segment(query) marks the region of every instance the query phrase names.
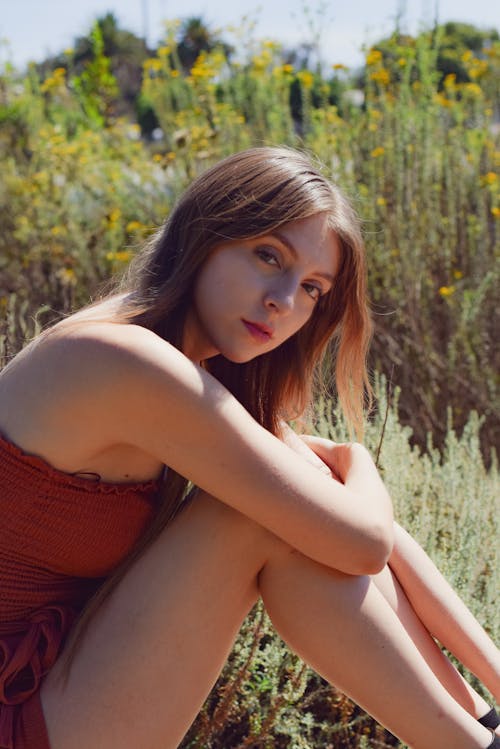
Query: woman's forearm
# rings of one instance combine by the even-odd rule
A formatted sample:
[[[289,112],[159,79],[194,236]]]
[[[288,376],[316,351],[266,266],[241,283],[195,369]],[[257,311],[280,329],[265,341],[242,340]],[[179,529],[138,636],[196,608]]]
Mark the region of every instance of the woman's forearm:
[[[496,701],[500,703],[500,652],[479,623],[418,543],[400,526],[395,523],[395,543],[389,561],[389,565],[405,592],[415,611],[429,632],[445,647],[451,652],[473,673],[477,676],[493,695]]]

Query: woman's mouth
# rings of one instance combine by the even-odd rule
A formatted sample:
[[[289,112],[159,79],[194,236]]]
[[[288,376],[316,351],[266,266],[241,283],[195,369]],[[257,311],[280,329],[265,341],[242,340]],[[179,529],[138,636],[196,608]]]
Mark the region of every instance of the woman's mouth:
[[[246,320],[242,319],[243,324],[252,336],[257,340],[262,342],[266,342],[270,340],[273,334],[273,329],[266,325],[261,323]]]

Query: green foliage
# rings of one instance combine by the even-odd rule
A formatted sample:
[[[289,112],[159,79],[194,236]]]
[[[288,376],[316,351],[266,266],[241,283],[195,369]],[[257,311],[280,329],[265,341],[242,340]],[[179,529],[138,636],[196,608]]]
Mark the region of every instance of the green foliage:
[[[110,69],[110,60],[104,53],[104,41],[100,27],[96,22],[91,33],[92,51],[92,57],[81,74],[73,77],[72,86],[89,120],[100,126],[104,125],[109,117],[111,106],[118,93],[117,82]]]

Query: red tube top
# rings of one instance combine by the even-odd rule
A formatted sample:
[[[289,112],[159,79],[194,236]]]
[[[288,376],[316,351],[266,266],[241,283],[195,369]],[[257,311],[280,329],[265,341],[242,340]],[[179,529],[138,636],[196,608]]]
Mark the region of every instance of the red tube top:
[[[85,479],[56,470],[41,458],[27,454],[0,436],[0,748],[11,746],[15,707],[25,701],[38,690],[42,679],[54,663],[71,626],[86,603],[102,582],[128,553],[154,514],[158,482],[124,484]]]

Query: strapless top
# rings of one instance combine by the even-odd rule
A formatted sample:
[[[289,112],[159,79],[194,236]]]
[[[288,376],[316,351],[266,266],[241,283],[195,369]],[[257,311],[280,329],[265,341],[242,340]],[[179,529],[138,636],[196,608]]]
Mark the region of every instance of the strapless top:
[[[160,482],[114,483],[68,474],[54,468],[40,457],[27,454],[0,435],[0,748],[11,746],[14,707],[29,698],[40,686],[42,678],[54,664],[70,628],[90,597],[130,551],[154,515]]]

